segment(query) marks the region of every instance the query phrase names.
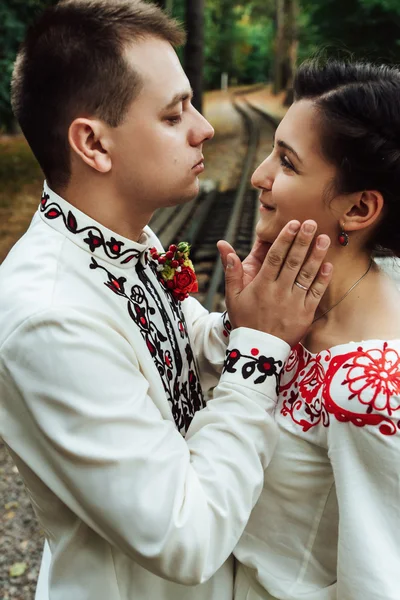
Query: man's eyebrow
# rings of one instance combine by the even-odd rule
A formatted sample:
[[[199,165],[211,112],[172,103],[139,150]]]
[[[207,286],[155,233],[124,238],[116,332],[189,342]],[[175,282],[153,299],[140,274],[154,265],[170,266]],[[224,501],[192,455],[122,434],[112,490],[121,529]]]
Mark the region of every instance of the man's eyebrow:
[[[180,102],[182,102],[193,98],[193,91],[191,88],[190,90],[177,93],[173,98],[164,108],[164,110],[167,110],[173,108],[174,106]]]
[[[301,164],[302,162],[302,161],[295,150],[289,145],[285,142],[281,140],[279,140],[276,142],[279,147],[282,148],[286,149],[286,150],[294,155]]]

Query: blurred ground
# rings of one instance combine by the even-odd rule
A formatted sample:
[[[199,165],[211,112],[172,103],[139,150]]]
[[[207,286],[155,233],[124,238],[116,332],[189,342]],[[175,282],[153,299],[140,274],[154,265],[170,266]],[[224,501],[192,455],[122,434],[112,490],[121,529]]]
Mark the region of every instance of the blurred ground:
[[[0,440],[0,600],[33,600],[43,543],[43,538],[17,470]],[[26,229],[39,203],[43,177],[23,137],[2,137],[0,141],[0,264],[14,244]],[[212,123],[216,131],[215,138],[204,146],[206,169],[203,178],[217,181],[223,191],[236,187],[245,151],[242,122],[231,104],[229,92],[209,92],[205,98],[205,115]],[[268,87],[251,95],[252,102],[275,116],[283,116],[282,99],[271,95]],[[257,158],[261,161],[270,147],[261,147]]]

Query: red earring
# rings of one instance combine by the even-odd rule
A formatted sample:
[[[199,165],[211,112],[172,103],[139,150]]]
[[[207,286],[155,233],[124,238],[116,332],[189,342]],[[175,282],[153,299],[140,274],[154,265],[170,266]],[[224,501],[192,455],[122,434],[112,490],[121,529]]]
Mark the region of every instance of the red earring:
[[[349,243],[349,237],[347,233],[342,229],[338,237],[339,244],[342,246],[347,246]]]

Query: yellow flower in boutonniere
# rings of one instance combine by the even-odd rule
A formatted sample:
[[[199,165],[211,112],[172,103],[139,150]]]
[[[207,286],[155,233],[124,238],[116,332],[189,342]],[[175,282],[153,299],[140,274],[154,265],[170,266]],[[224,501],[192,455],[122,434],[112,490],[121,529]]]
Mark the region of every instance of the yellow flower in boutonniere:
[[[178,245],[171,244],[167,252],[159,253],[155,247],[150,250],[151,257],[158,263],[157,269],[160,275],[163,284],[172,294],[175,299],[181,301],[187,298],[191,292],[198,292],[198,284],[192,261],[189,259],[190,245],[186,242],[180,242]]]

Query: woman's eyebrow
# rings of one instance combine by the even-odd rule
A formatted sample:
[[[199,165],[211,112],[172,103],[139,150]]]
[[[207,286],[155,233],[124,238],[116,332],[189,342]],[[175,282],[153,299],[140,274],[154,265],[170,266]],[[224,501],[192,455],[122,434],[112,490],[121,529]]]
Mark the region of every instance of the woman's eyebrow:
[[[292,147],[282,140],[279,140],[275,143],[281,148],[286,149],[286,150],[294,155],[301,164],[302,162],[302,161],[295,150]]]

